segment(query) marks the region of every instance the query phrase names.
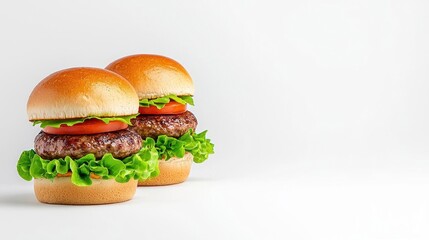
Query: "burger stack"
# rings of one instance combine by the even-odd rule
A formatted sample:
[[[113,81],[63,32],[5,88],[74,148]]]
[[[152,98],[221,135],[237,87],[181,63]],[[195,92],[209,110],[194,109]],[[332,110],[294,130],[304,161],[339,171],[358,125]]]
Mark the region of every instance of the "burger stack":
[[[206,131],[196,134],[197,120],[193,114],[185,109],[187,104],[193,105],[193,97],[194,89],[192,80],[184,68],[174,60],[165,57],[153,55],[134,55],[117,60],[105,69],[83,67],[61,70],[46,77],[34,88],[28,100],[27,107],[28,119],[35,125],[40,125],[41,131],[35,138],[34,149],[23,151],[17,163],[17,171],[22,178],[29,181],[34,179],[34,190],[36,198],[42,203],[81,205],[115,203],[133,199],[137,186],[174,184],[185,181],[189,174],[192,162],[204,162],[213,151],[213,144],[205,137]]]
[[[154,185],[166,185],[179,183],[185,181],[189,175],[192,162],[200,163],[206,160],[213,151],[213,144],[206,137],[206,131],[196,135],[197,120],[193,113],[187,110],[187,105],[193,105],[194,86],[192,78],[183,66],[174,60],[163,56],[146,54],[140,54],[123,57],[109,64],[106,68],[122,76],[130,82],[137,92],[139,100],[139,116],[132,120],[132,125],[129,129],[139,134],[144,140],[144,146],[155,146],[159,154],[159,163],[160,175],[154,178],[139,181],[139,186]]]

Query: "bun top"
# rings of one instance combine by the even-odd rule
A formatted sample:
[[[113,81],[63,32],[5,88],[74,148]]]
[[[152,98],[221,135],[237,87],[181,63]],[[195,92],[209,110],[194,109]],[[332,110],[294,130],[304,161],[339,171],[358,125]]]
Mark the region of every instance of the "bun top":
[[[119,75],[107,70],[95,68],[80,67],[67,69],[56,72],[48,76],[39,83],[33,90],[27,102],[27,112],[29,120],[63,119],[78,118],[82,118],[92,116],[104,117],[111,116],[124,116],[138,113],[139,104],[137,95],[134,89],[129,82]]]
[[[113,62],[105,68],[119,74],[128,80],[133,86],[136,89],[139,99],[146,99],[161,97],[166,95],[173,94],[180,96],[193,95],[194,93],[194,87],[192,79],[184,67],[174,60],[163,56],[146,54],[138,54],[124,57]]]

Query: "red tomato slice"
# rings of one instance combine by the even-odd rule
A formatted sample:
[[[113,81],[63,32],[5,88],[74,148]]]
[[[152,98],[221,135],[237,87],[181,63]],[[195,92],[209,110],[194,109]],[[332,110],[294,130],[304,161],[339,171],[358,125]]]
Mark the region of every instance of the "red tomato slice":
[[[139,109],[139,113],[142,114],[156,114],[154,115],[161,114],[178,114],[186,112],[187,106],[186,104],[181,104],[175,101],[170,101],[170,102],[166,104],[163,108],[159,109],[158,108],[154,106],[146,107],[140,107]]]
[[[89,119],[81,123],[76,124],[72,126],[68,126],[63,124],[58,128],[48,126],[42,129],[44,132],[49,134],[70,135],[95,134],[98,133],[110,132],[125,129],[129,126],[127,124],[120,121],[111,121],[107,124],[102,121],[98,119]]]

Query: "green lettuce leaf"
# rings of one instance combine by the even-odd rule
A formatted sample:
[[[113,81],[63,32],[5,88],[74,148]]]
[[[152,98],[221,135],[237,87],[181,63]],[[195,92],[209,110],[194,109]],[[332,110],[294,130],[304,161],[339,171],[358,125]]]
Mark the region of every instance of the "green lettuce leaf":
[[[191,131],[189,131],[185,134],[180,137],[179,140],[185,142],[185,143],[184,147],[186,151],[191,153],[192,154],[194,158],[194,162],[198,163],[202,163],[203,162],[208,158],[209,154],[213,154],[214,152],[214,145],[215,144],[211,143],[211,140],[206,138],[206,136],[207,130],[197,134],[196,134]]]
[[[152,138],[149,137],[144,140],[144,146],[154,146],[158,153],[160,159],[168,160],[173,157],[182,158],[187,151],[192,154],[195,162],[197,163],[201,163],[208,159],[209,155],[214,153],[214,145],[211,140],[206,138],[207,131],[204,131],[198,134],[197,134],[191,129],[179,138],[170,137],[165,135],[158,136],[156,141]]]
[[[33,122],[33,126],[38,125],[36,124],[41,124],[40,127],[43,128],[47,126],[58,128],[63,124],[65,124],[68,126],[72,126],[79,123],[83,123],[85,120],[90,119],[98,119],[102,121],[107,124],[111,121],[120,121],[129,125],[131,125],[131,119],[136,118],[138,114],[134,114],[134,115],[125,116],[109,117],[100,117],[92,116],[84,118],[74,119],[67,119],[47,120],[36,120]]]
[[[158,153],[155,147],[155,143],[144,145],[139,152],[121,160],[114,158],[110,153],[106,154],[98,161],[93,154],[88,154],[78,159],[73,159],[67,156],[63,159],[46,160],[41,157],[32,150],[23,151],[17,163],[17,170],[19,175],[28,182],[34,178],[39,178],[54,179],[59,174],[64,174],[70,171],[72,172],[71,178],[71,182],[78,186],[88,186],[92,184],[90,176],[91,173],[95,174],[104,179],[114,179],[118,182],[123,183],[127,182],[131,179],[140,180],[144,180],[159,175],[158,160]]]
[[[158,108],[158,109],[162,109],[166,104],[173,100],[181,104],[189,104],[193,106],[194,104],[193,97],[191,96],[179,96],[171,94],[163,97],[161,97],[154,99],[141,99],[140,102],[140,106],[143,107],[147,107],[154,106]]]
[[[71,180],[72,183],[78,186],[87,186],[92,185],[92,179],[91,181],[89,170],[85,168],[85,165],[81,165],[79,166],[77,162],[72,160],[70,162],[70,170],[72,171]],[[36,175],[35,178],[37,178]]]
[[[24,179],[28,181],[29,181],[33,178],[30,172],[30,169],[33,157],[34,157],[35,153],[34,151],[23,151],[18,161],[17,168],[17,170],[20,176]]]

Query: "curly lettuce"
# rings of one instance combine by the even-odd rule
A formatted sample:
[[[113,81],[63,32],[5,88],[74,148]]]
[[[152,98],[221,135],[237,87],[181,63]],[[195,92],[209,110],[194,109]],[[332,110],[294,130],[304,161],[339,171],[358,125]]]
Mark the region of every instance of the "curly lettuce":
[[[193,106],[194,104],[193,97],[191,96],[179,96],[171,94],[163,97],[161,97],[154,99],[141,99],[139,102],[141,107],[147,107],[154,106],[158,108],[159,109],[161,109],[168,103],[172,100],[177,102],[181,104],[189,104]]]
[[[43,128],[47,126],[58,128],[63,124],[67,125],[68,126],[72,126],[79,123],[83,123],[85,120],[92,119],[97,119],[102,121],[107,124],[111,121],[120,121],[129,125],[131,125],[131,119],[137,118],[138,114],[134,114],[134,115],[125,116],[107,117],[100,117],[92,116],[83,118],[73,119],[65,119],[45,120],[36,120],[33,122],[33,126],[40,124],[40,127]]]
[[[144,146],[152,148],[155,147],[158,153],[159,159],[169,160],[170,158],[174,157],[183,158],[187,151],[193,155],[194,162],[201,163],[208,159],[209,155],[214,153],[214,145],[211,140],[206,138],[207,130],[197,134],[191,129],[186,133],[178,138],[171,137],[164,135],[158,136],[156,142],[154,139],[149,137],[144,140]]]
[[[155,141],[148,140],[148,144],[143,147],[139,152],[121,160],[115,158],[109,153],[106,154],[98,161],[93,154],[88,154],[78,159],[73,159],[67,156],[64,158],[49,160],[44,159],[33,150],[29,150],[22,152],[17,164],[17,171],[22,178],[29,181],[35,178],[44,178],[53,180],[59,174],[65,174],[71,171],[71,182],[78,186],[88,186],[92,184],[91,173],[96,175],[104,179],[113,179],[120,183],[128,182],[130,179],[143,180],[154,177],[159,175],[158,161],[159,157],[155,146]]]

